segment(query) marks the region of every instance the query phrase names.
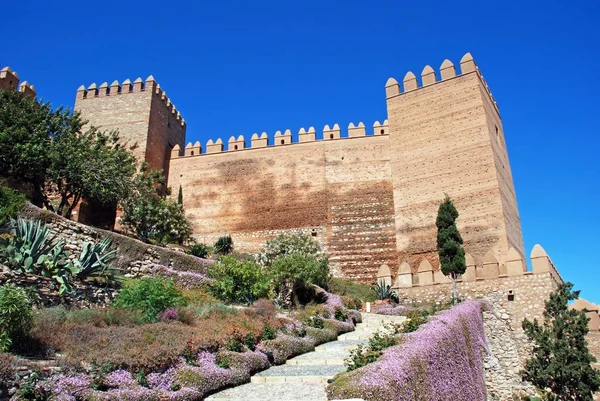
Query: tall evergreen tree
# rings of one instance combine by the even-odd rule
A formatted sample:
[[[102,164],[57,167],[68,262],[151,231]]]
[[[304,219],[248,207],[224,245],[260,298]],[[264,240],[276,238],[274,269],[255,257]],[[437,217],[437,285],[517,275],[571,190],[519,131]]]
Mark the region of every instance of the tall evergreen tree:
[[[437,237],[437,247],[441,268],[443,274],[450,277],[452,281],[452,295],[454,304],[458,301],[458,292],[456,286],[456,281],[459,276],[465,273],[466,267],[465,253],[462,246],[463,240],[456,225],[456,219],[460,215],[447,194],[445,199],[439,207],[436,224],[438,230]]]
[[[554,292],[550,295],[550,299],[545,302],[544,321],[541,325],[535,318],[533,322],[525,319],[522,326],[528,338],[534,344],[532,358],[526,362],[525,369],[521,372],[522,377],[542,389],[550,389],[551,393],[546,397],[550,400],[592,401],[594,392],[600,390],[600,372],[592,367],[591,363],[596,362],[596,358],[590,354],[586,338],[588,331],[588,319],[583,312],[568,308],[568,302],[577,299],[580,291],[572,291],[573,283],[564,283]]]
[[[178,203],[179,205],[183,205],[183,196],[182,187],[180,184],[179,188],[178,197]]]

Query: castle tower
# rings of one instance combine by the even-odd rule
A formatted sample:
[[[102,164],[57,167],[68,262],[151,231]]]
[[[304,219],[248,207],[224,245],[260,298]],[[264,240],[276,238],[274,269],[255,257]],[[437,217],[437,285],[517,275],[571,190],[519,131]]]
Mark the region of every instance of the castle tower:
[[[14,72],[10,67],[6,66],[0,70],[0,90],[5,89],[11,90],[18,91],[26,95],[36,97],[36,92],[34,86],[29,84],[27,81],[24,81],[19,84],[20,79],[16,72]]]
[[[458,225],[464,239],[466,251],[481,261],[490,250],[500,262],[512,246],[523,256],[524,249],[514,187],[498,107],[471,55],[467,53],[460,62],[460,75],[448,59],[442,63],[439,74],[427,65],[422,73],[420,82],[412,72],[406,74],[401,85],[391,77],[386,85],[390,143],[390,159],[394,197],[396,236],[399,263],[406,262],[411,266],[418,266],[422,258],[427,258],[433,266],[438,266],[436,247],[436,218],[439,205],[447,193],[452,198],[460,214]]]
[[[81,112],[83,118],[92,125],[104,129],[118,129],[121,138],[130,144],[137,143],[137,148],[134,152],[140,161],[146,161],[152,169],[163,169],[168,178],[169,161],[172,149],[177,145],[183,150],[185,144],[186,124],[175,107],[151,75],[144,81],[138,77],[133,83],[128,79],[121,83],[114,81],[109,85],[106,81],[98,87],[94,82],[87,89],[81,85],[77,92],[75,110]]]

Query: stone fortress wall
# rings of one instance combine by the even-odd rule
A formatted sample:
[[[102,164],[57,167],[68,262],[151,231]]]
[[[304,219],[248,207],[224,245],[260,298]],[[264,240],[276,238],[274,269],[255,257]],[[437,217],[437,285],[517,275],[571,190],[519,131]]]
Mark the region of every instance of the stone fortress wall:
[[[420,80],[410,71],[401,83],[390,77],[385,86],[388,119],[375,123],[369,133],[363,123],[350,123],[344,134],[338,124],[324,126],[321,141],[314,127],[300,130],[297,143],[293,142],[290,130],[279,131],[271,138],[265,133],[252,135],[248,143],[242,135],[229,137],[226,150],[224,140],[209,140],[204,150],[198,142],[184,146],[187,125],[169,98],[153,78],[108,82],[79,87],[74,106],[90,124],[105,129],[118,129],[122,138],[130,143],[137,143],[136,155],[152,167],[164,169],[175,194],[180,186],[184,195],[184,206],[193,223],[195,236],[200,242],[213,243],[220,235],[231,234],[239,251],[254,252],[267,240],[281,233],[303,233],[314,236],[327,249],[335,274],[359,281],[373,282],[381,265],[386,264],[392,273],[405,280],[422,277],[420,264],[425,260],[440,276],[435,242],[437,209],[446,193],[452,197],[460,214],[458,225],[464,239],[466,251],[477,260],[493,258],[505,266],[508,256],[524,254],[517,204],[498,107],[471,55],[467,53],[460,61],[460,74],[452,62],[445,60],[437,73],[430,65],[423,69]],[[13,87],[17,83],[10,70],[5,68],[2,74]]]
[[[417,273],[418,261],[425,257],[438,270],[435,238],[437,209],[446,194],[452,197],[460,213],[459,226],[468,252],[480,259],[490,252],[501,262],[510,248],[524,254],[517,204],[498,107],[472,57],[467,53],[460,62],[460,75],[450,60],[443,61],[439,74],[428,66],[422,71],[420,83],[412,72],[407,73],[401,85],[391,77],[385,87],[388,119],[374,124],[372,134],[363,123],[350,123],[344,137],[338,124],[325,126],[320,140],[314,127],[300,129],[297,143],[293,143],[291,130],[279,131],[271,138],[265,133],[252,135],[248,143],[242,135],[229,137],[226,150],[223,139],[209,140],[204,149],[199,142],[173,147],[170,166],[169,184],[175,192],[181,185],[184,195],[184,205],[194,224],[194,234],[199,241],[211,243],[220,235],[231,233],[239,250],[254,252],[267,240],[280,233],[303,232],[315,236],[327,249],[336,273],[355,280],[372,282],[381,263],[388,264],[394,273],[409,265]]]
[[[151,168],[164,170],[168,175],[170,153],[173,146],[184,146],[186,130],[186,123],[167,95],[151,76],[144,81],[139,77],[132,83],[128,78],[121,83],[115,80],[109,85],[106,81],[99,86],[93,83],[87,87],[80,86],[77,91],[75,107],[90,124],[105,129],[118,129],[120,136],[130,144],[137,144],[134,154],[140,159],[148,163]]]

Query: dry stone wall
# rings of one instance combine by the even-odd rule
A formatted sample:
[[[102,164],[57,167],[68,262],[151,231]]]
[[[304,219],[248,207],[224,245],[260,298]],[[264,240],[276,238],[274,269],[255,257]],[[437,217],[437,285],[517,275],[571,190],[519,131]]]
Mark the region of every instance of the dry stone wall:
[[[57,239],[65,243],[65,250],[70,253],[70,258],[76,258],[81,251],[85,242],[97,242],[106,237],[112,238],[112,246],[116,247],[118,257],[115,264],[126,277],[141,277],[149,275],[186,276],[187,280],[183,284],[189,287],[194,287],[202,284],[204,276],[212,261],[201,259],[184,253],[183,251],[151,245],[117,233],[88,226],[64,218],[55,214],[28,204],[22,214],[25,217],[42,220],[57,234]],[[191,276],[198,275],[195,279]]]

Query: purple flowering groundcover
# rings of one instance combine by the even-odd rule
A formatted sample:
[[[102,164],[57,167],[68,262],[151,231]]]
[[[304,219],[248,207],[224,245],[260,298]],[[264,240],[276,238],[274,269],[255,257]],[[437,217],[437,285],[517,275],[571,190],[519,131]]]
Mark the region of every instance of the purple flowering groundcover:
[[[483,359],[487,349],[482,316],[482,309],[488,305],[481,301],[465,301],[435,316],[413,333],[404,334],[401,344],[385,350],[378,361],[353,371],[340,374],[327,389],[329,399],[362,398],[369,401],[396,400],[482,401],[486,399],[486,395]]]

